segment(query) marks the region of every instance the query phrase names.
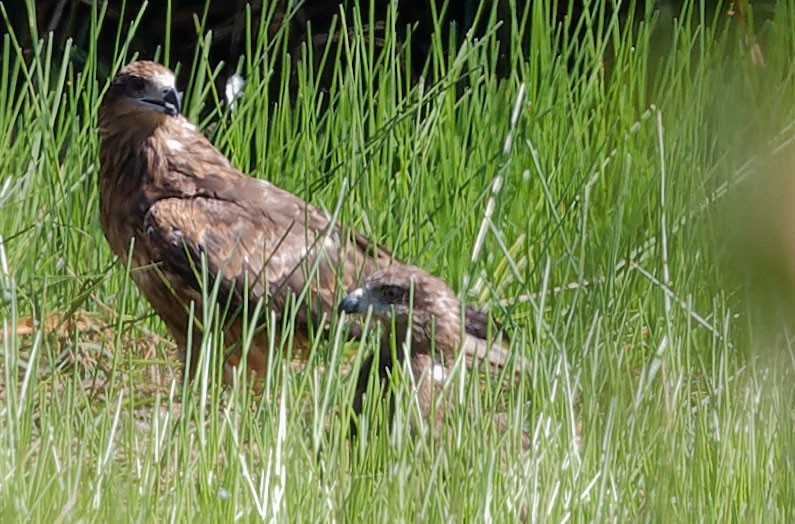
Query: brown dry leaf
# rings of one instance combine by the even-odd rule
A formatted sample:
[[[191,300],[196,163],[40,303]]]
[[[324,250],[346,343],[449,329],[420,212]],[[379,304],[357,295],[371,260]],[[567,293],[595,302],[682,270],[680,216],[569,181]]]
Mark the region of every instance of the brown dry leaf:
[[[39,321],[32,316],[21,318],[14,327],[6,330],[3,336],[9,336],[13,335],[22,336],[26,336],[33,335],[37,329],[43,329],[48,332],[53,332],[57,330],[60,336],[76,329],[83,331],[95,328],[99,325],[95,322],[91,322],[92,318],[86,314],[76,313],[64,321],[59,313],[54,313],[45,318],[43,321]]]

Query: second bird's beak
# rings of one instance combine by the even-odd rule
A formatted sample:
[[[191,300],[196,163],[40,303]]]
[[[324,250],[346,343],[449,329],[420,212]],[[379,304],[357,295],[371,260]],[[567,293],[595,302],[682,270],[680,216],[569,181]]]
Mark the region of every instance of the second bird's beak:
[[[363,288],[358,288],[353,291],[343,298],[338,307],[338,313],[340,314],[344,312],[351,314],[360,313],[367,310],[369,303],[367,299],[367,294]]]

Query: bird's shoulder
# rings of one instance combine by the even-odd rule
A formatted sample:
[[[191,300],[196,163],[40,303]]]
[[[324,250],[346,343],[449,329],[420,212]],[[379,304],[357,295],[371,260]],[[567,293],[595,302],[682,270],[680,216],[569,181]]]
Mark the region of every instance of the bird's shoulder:
[[[162,175],[153,181],[154,191],[160,190],[167,196],[193,197],[198,196],[235,203],[240,210],[257,210],[266,215],[272,214],[293,219],[304,217],[308,225],[323,228],[328,222],[328,215],[294,194],[265,180],[247,174],[236,168],[227,157],[187,120],[180,118],[162,129],[156,138],[160,155],[164,158]]]

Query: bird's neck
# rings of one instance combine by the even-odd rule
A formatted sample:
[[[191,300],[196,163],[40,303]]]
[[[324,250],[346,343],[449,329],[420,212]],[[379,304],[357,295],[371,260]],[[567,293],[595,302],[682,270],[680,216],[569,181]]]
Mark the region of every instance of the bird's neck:
[[[382,331],[381,350],[383,356],[391,356],[392,341],[394,336],[397,360],[401,361],[405,358],[407,347],[411,354],[421,354],[434,355],[437,360],[451,360],[455,358],[455,354],[460,342],[460,320],[458,316],[441,321],[423,322],[413,322],[410,327],[406,321],[397,321],[393,324],[386,325]]]
[[[114,142],[124,144],[137,144],[150,138],[158,128],[168,123],[165,116],[152,112],[133,111],[123,106],[112,105],[107,107],[101,107],[99,114],[99,133],[103,142]]]
[[[407,346],[406,342],[408,338],[407,333],[408,327],[406,322],[397,321],[393,324],[390,322],[383,326],[381,334],[381,341],[380,343],[382,358],[391,359],[392,355],[393,339],[397,361],[402,362],[405,358],[405,354]],[[410,347],[412,352],[414,350],[413,343]]]
[[[123,186],[131,189],[140,188],[164,165],[154,137],[156,129],[147,131],[110,128],[102,136],[102,142],[100,152],[100,162],[101,168],[100,179],[115,186],[115,191],[123,191]]]

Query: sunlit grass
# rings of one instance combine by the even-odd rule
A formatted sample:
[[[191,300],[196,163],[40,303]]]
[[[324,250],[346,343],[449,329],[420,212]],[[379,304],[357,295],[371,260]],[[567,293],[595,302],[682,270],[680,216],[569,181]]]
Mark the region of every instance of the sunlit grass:
[[[261,391],[219,386],[208,361],[192,385],[180,382],[172,343],[106,245],[97,220],[97,104],[104,87],[92,48],[80,73],[45,39],[25,64],[12,37],[4,37],[0,54],[0,279],[3,329],[0,383],[0,516],[13,521],[218,520],[513,521],[524,511],[529,521],[788,521],[795,517],[792,358],[786,322],[763,318],[726,262],[737,255],[726,234],[734,207],[758,173],[791,157],[795,115],[793,2],[783,2],[757,35],[765,66],[752,59],[749,30],[696,3],[674,18],[649,10],[634,26],[597,8],[576,36],[551,24],[543,1],[519,15],[529,21],[524,46],[513,43],[514,68],[506,79],[496,77],[494,39],[466,39],[459,49],[436,41],[425,76],[413,79],[406,68],[408,52],[388,21],[380,57],[359,20],[346,20],[339,44],[322,57],[279,59],[285,42],[254,35],[241,71],[248,83],[233,112],[223,106],[201,45],[186,89],[186,112],[240,168],[303,196],[394,251],[397,256],[447,278],[467,301],[483,307],[508,328],[511,349],[532,363],[531,372],[509,389],[470,372],[461,377],[460,404],[442,439],[411,434],[411,398],[401,377],[394,426],[388,430],[385,404],[369,404],[365,431],[355,441],[348,438],[354,376],[375,338],[344,345],[338,327],[321,339],[302,370],[276,355]],[[532,435],[533,449],[521,453],[516,434],[500,435],[489,425],[492,413],[506,409],[516,428]],[[333,85],[326,91],[306,62],[321,63]],[[129,58],[124,47],[127,28],[120,29],[120,63]],[[218,345],[217,332],[204,342]]]

